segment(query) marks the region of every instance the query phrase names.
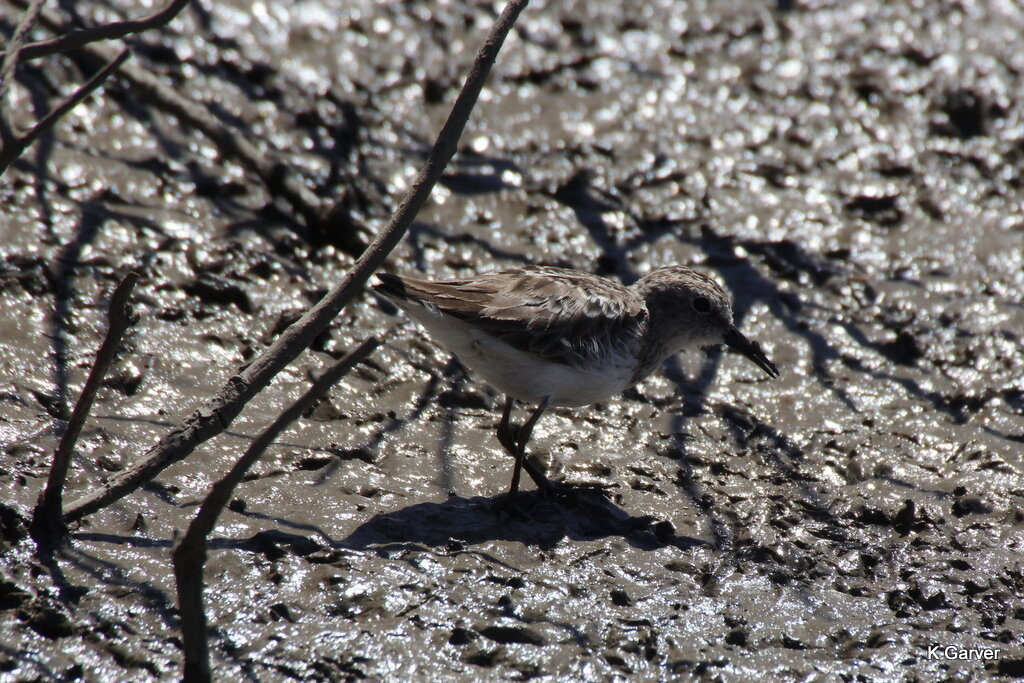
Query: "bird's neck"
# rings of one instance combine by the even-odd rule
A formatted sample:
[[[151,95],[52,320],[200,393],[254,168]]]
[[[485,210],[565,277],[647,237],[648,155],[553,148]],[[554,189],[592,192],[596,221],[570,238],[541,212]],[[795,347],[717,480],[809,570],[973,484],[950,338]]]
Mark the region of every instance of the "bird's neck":
[[[653,293],[647,297],[645,302],[648,314],[647,336],[649,340],[649,344],[655,347],[664,349],[664,358],[683,349],[686,345],[686,340],[692,335],[693,329],[687,329],[685,318],[675,315],[680,305],[679,299]]]
[[[637,365],[634,375],[634,383],[645,378],[661,365],[664,360],[677,350],[675,343],[678,330],[673,329],[672,324],[673,316],[667,314],[663,305],[658,302],[656,297],[648,297],[646,302],[647,316],[637,355]]]

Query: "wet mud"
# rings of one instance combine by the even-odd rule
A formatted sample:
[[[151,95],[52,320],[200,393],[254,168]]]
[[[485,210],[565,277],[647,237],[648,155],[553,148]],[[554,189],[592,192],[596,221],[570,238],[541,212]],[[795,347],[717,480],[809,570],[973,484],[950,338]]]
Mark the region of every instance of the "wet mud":
[[[439,279],[529,263],[576,267],[630,282],[659,264],[682,263],[707,268],[732,292],[739,328],[762,345],[783,373],[773,382],[736,354],[716,351],[679,357],[623,396],[583,409],[550,411],[533,432],[532,452],[551,477],[588,487],[564,504],[526,492],[520,516],[499,509],[512,466],[494,436],[502,401],[412,323],[367,295],[354,304],[220,436],[137,492],[73,527],[72,544],[50,567],[37,562],[23,526],[44,480],[60,426],[69,413],[104,331],[107,300],[124,270],[139,268],[138,314],[79,443],[66,499],[74,500],[132,462],[333,284],[388,215],[422,162],[497,7],[475,3],[197,3],[160,34],[136,38],[134,62],[198,101],[267,154],[282,154],[320,195],[339,197],[348,215],[332,229],[310,230],[260,181],[179,120],[114,81],[33,148],[0,182],[0,680],[148,680],[177,678],[182,660],[169,551],[209,487],[318,370],[369,334],[385,335],[384,345],[279,440],[240,488],[211,540],[206,592],[214,673],[222,680],[625,680],[713,679],[972,680],[1024,676],[1024,354],[1024,8],[1014,3],[830,2],[535,3],[523,14],[473,115],[459,154],[388,267]],[[38,61],[21,71],[11,100],[26,117],[83,68],[72,59]],[[7,35],[17,14],[8,4],[1,15]]]

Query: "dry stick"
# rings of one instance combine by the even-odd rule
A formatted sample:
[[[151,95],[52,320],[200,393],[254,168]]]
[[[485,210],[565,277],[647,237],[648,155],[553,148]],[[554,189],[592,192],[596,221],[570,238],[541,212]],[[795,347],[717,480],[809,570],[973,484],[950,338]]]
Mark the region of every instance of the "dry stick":
[[[173,551],[173,559],[185,658],[183,681],[210,681],[209,655],[206,630],[207,626],[202,596],[204,567],[207,555],[207,537],[215,528],[218,518],[246,473],[278,435],[311,406],[320,396],[358,363],[375,350],[380,342],[372,336],[328,370],[298,399],[257,436],[246,451],[224,477],[213,485],[195,517]]]
[[[273,195],[283,197],[303,219],[308,227],[316,225],[321,221],[321,201],[306,185],[301,175],[278,158],[276,154],[268,154],[251,143],[236,129],[227,126],[200,103],[191,100],[165,85],[156,74],[141,68],[126,69],[125,75],[132,83],[135,93],[145,101],[155,104],[212,140],[223,155],[235,159],[258,176]],[[89,50],[103,51],[101,47],[95,46]]]
[[[221,154],[237,161],[260,179],[273,196],[279,196],[286,200],[309,227],[320,226],[325,216],[336,215],[331,211],[323,211],[322,202],[306,185],[301,175],[277,156],[276,151],[269,154],[259,149],[236,129],[227,126],[203,105],[188,98],[163,83],[157,75],[143,68],[128,65],[122,72],[139,97],[176,117],[214,142]],[[84,45],[84,51],[95,60],[109,60],[112,56],[112,48],[94,44]],[[41,18],[42,23],[55,32],[64,29],[57,12],[43,10]]]
[[[49,130],[69,111],[80,103],[102,84],[129,56],[127,49],[114,56],[108,53],[106,57],[107,63],[91,78],[63,101],[25,134],[18,136],[7,120],[4,112],[7,91],[14,76],[14,69],[19,59],[25,60],[85,46],[94,41],[113,39],[166,24],[182,10],[189,0],[172,0],[166,8],[140,20],[117,22],[89,29],[75,31],[55,39],[23,46],[24,39],[38,19],[42,11],[42,0],[33,0],[27,7],[24,18],[16,30],[7,51],[3,55],[3,65],[0,71],[0,175],[44,133]]]
[[[36,504],[30,526],[31,535],[41,547],[52,547],[62,539],[66,532],[62,517],[62,495],[74,448],[88,415],[100,385],[113,360],[123,334],[131,322],[131,312],[127,301],[140,275],[136,272],[130,271],[122,280],[113,293],[108,312],[108,328],[106,336],[97,353],[96,359],[71,415],[70,419],[56,449],[46,485]]]
[[[17,137],[5,114],[7,95],[10,85],[14,78],[17,61],[25,39],[36,23],[42,10],[43,0],[33,0],[27,7],[21,21],[16,28],[12,37],[0,68],[0,139],[1,153],[6,155],[9,147],[17,142]]]
[[[84,100],[94,91],[117,69],[127,60],[130,55],[129,50],[123,50],[85,83],[77,89],[23,135],[16,136],[10,144],[5,140],[3,148],[0,152],[0,176],[29,147],[43,134],[56,125],[58,121],[72,109]]]
[[[360,293],[368,278],[383,262],[405,233],[456,151],[459,138],[505,38],[529,0],[510,0],[493,26],[478,54],[464,85],[423,167],[387,225],[346,274],[321,300],[300,319],[294,323],[267,349],[229,379],[218,393],[167,434],[137,462],[110,480],[100,489],[72,503],[65,511],[65,522],[73,522],[113,503],[149,481],[170,465],[188,456],[197,445],[223,432],[251,398],[261,390],[320,334],[350,300]]]
[[[189,0],[173,0],[165,8],[142,19],[121,21],[90,28],[73,30],[66,34],[49,40],[36,42],[23,46],[19,54],[19,59],[26,61],[83,47],[92,42],[118,39],[131,34],[162,26],[170,22],[188,4]]]

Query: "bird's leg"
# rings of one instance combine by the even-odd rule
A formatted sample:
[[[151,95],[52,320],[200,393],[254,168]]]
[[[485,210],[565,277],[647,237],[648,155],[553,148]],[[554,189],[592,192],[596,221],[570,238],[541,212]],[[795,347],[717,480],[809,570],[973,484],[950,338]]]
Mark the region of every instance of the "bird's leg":
[[[516,446],[513,431],[509,423],[512,408],[514,399],[510,396],[507,396],[500,423],[497,429],[497,437],[501,445],[515,458]]]
[[[517,458],[517,450],[515,430],[510,426],[510,416],[514,401],[510,395],[506,400],[500,424],[497,429],[497,437],[500,443],[513,458]],[[550,496],[558,493],[559,486],[549,480],[540,469],[524,457],[522,466],[540,490],[546,495]]]
[[[519,429],[518,442],[515,455],[516,459],[512,480],[507,500],[509,504],[514,504],[518,491],[519,482],[525,459],[525,449],[535,425],[543,413],[550,405],[551,401],[550,397],[544,399],[531,415],[525,424]],[[528,472],[533,466],[527,467]]]

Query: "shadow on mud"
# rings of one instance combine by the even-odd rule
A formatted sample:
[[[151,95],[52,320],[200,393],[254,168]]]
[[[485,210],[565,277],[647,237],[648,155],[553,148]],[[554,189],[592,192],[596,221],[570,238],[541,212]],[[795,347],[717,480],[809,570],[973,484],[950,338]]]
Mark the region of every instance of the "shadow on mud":
[[[478,544],[490,541],[510,541],[549,549],[565,538],[583,542],[618,535],[636,548],[648,550],[671,545],[685,550],[707,543],[699,539],[675,534],[671,526],[650,516],[632,516],[595,491],[581,490],[568,503],[550,502],[534,491],[520,494],[519,511],[510,514],[501,508],[502,497],[466,499],[455,497],[441,503],[425,502],[374,517],[355,530],[342,544],[347,547],[362,548],[391,543],[411,543],[460,549],[467,544]]]

